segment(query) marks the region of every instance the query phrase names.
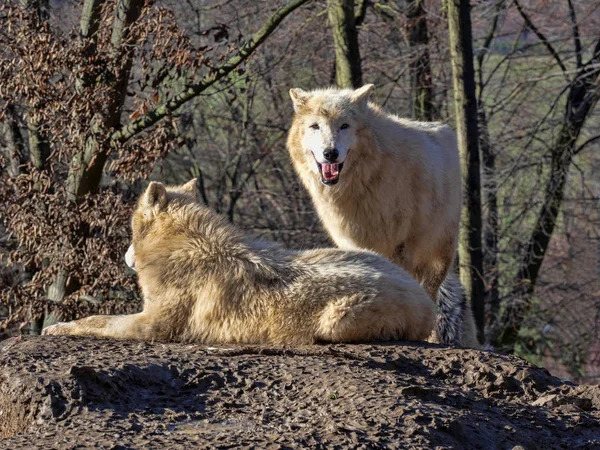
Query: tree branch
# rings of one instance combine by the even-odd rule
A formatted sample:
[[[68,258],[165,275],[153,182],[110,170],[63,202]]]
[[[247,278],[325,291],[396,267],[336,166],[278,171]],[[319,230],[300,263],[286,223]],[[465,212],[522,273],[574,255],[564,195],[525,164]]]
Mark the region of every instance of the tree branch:
[[[579,31],[579,28],[577,22],[576,15],[573,4],[572,5],[572,0],[568,0],[569,14],[572,22],[574,45],[575,45],[576,61],[578,68],[582,66],[582,49]]]
[[[495,9],[493,20],[487,35],[486,36],[480,52],[478,53],[477,58],[478,63],[480,88],[479,96],[481,96],[481,92],[483,88],[482,82],[483,78],[481,73],[485,56],[489,51],[490,46],[495,36],[498,26],[498,21],[500,13],[504,0],[498,0],[494,6],[494,11]]]
[[[590,59],[586,64],[586,66],[596,64],[600,58],[600,38],[596,43],[592,56]]]
[[[123,143],[142,131],[152,126],[187,102],[196,97],[215,83],[226,76],[249,57],[289,14],[299,7],[308,2],[308,0],[293,0],[275,12],[260,30],[253,34],[251,38],[246,42],[235,56],[217,70],[203,78],[200,83],[188,86],[185,90],[170,100],[136,120],[114,132],[111,136],[111,141]]]
[[[600,139],[600,135],[597,135],[593,137],[588,139],[583,143],[575,150],[574,149],[573,155],[577,155],[578,154],[582,151],[590,144]]]
[[[524,11],[521,6],[518,2],[518,0],[513,0],[513,2],[517,8],[520,14],[528,27],[533,31],[557,62],[557,63],[565,74],[565,77],[568,81],[567,69],[558,54],[552,46],[549,41],[539,30],[533,23],[529,17]]]

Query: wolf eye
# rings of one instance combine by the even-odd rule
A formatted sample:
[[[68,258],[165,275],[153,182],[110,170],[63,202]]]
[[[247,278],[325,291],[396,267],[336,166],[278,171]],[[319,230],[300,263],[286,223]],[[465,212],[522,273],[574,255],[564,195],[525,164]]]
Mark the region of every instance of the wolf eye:
[[[340,129],[346,129],[350,126],[346,123],[345,123],[341,125]]]
[[[310,129],[311,128],[315,130],[318,130],[320,128],[318,124],[317,123],[313,123],[315,124],[310,125]]]

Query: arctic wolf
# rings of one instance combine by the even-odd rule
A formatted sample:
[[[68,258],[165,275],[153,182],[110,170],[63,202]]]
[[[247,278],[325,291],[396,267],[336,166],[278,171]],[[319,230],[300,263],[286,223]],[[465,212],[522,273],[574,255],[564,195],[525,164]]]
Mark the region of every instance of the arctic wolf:
[[[374,340],[425,340],[434,326],[435,315],[433,305],[424,289],[406,272],[379,255],[366,251],[343,251],[335,248],[300,252],[287,250],[273,244],[247,238],[223,218],[197,202],[193,181],[173,189],[152,181],[140,199],[132,219],[132,246],[127,255],[128,263],[135,266],[144,299],[143,311],[139,314],[115,316],[95,316],[67,323],[60,323],[45,329],[43,334],[64,334],[165,341],[208,343],[228,343],[311,344],[317,342],[348,342]]]
[[[457,279],[449,279],[440,292],[440,287],[452,267],[456,252],[462,199],[459,157],[454,133],[448,126],[438,123],[414,122],[389,114],[367,100],[373,85],[367,85],[357,90],[323,89],[307,92],[301,89],[290,89],[295,112],[287,143],[294,167],[311,196],[322,222],[336,245],[343,249],[368,249],[383,255],[412,274],[438,304],[438,335],[435,339],[448,344],[476,346],[472,313]]]

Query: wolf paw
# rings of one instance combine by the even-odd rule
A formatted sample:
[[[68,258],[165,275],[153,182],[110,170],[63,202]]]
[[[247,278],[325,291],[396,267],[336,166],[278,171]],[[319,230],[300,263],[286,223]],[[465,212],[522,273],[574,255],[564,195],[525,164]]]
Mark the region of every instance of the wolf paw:
[[[60,322],[59,323],[49,326],[43,329],[41,335],[67,335],[72,334],[71,331],[73,328],[72,323]]]

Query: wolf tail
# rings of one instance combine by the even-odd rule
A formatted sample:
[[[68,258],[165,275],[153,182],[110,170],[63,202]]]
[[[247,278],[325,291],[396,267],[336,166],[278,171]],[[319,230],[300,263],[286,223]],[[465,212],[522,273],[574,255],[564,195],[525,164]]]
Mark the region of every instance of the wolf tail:
[[[439,337],[441,343],[454,346],[476,348],[480,347],[476,334],[475,326],[472,311],[467,299],[463,288],[459,280],[453,273],[449,273],[443,282],[438,292],[437,301],[437,311],[436,326]]]

